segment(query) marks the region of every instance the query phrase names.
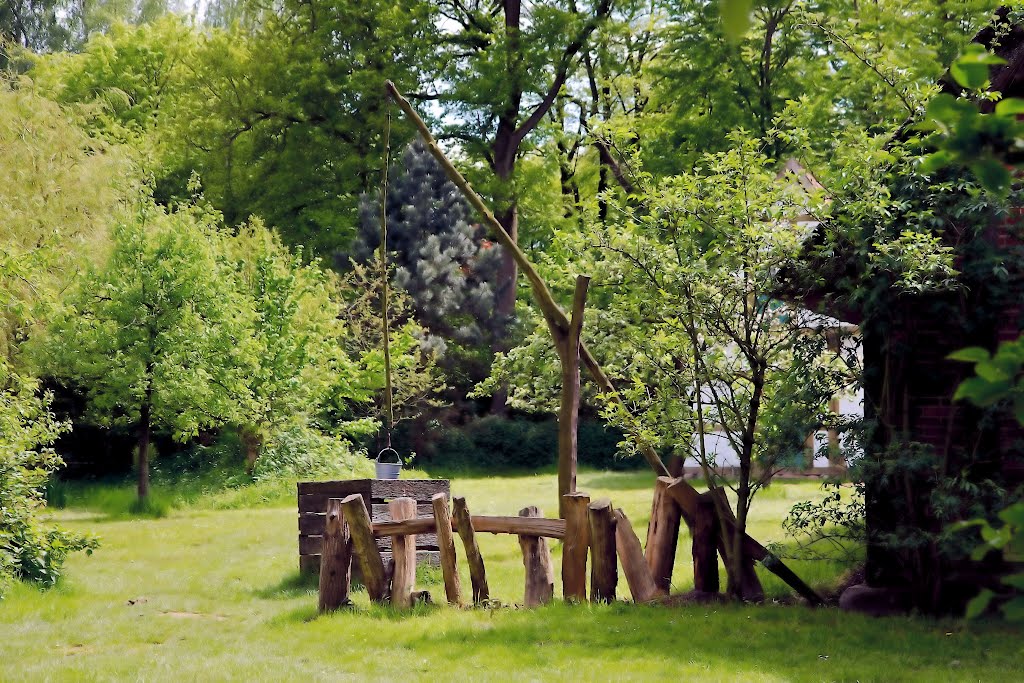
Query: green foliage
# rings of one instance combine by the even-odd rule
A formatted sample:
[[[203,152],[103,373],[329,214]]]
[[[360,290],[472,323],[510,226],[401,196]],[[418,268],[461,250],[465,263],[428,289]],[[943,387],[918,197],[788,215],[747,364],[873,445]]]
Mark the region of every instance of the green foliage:
[[[485,238],[485,230],[478,224],[471,224],[470,207],[423,144],[417,142],[408,146],[402,156],[400,169],[393,168],[389,179],[387,202],[388,260],[393,268],[392,285],[408,292],[414,317],[425,329],[424,346],[434,351],[447,376],[459,385],[463,396],[469,386],[485,377],[491,359],[490,345],[506,331],[506,325],[496,311],[495,282],[503,250]],[[380,195],[376,193],[364,196],[361,202],[359,234],[347,254],[338,254],[339,269],[347,268],[349,259],[364,265],[379,257],[380,237]]]
[[[966,348],[953,353],[948,357],[952,360],[974,363],[975,376],[965,379],[959,386],[954,396],[954,400],[967,400],[980,407],[989,407],[1004,401],[1010,404],[1012,411],[1018,422],[1024,425],[1024,336],[1015,340],[1000,343],[995,353],[991,354],[985,349],[977,347]]]
[[[23,377],[14,372],[4,359],[0,359],[0,599],[5,594],[12,580],[21,579],[45,586],[53,586],[61,576],[63,563],[71,552],[85,550],[90,553],[98,544],[96,540],[41,521],[38,516],[45,504],[43,494],[48,479],[63,463],[59,456],[47,445],[69,426],[57,421],[49,410],[49,396],[39,396],[37,382]]]
[[[988,92],[990,67],[1007,63],[980,44],[972,44],[951,64],[950,75],[966,92],[957,96],[946,93],[938,94],[927,104],[927,121],[919,128],[934,131],[927,139],[936,150],[925,161],[924,172],[932,172],[945,167],[968,168],[983,188],[1005,197],[1013,180],[1007,164],[1009,152],[1017,147],[1024,136],[1024,123],[1018,120],[1019,113],[1024,110],[1024,101],[1011,98],[1000,100],[1000,94]],[[984,112],[979,107],[979,102],[998,99],[993,111]]]
[[[238,418],[254,351],[252,339],[246,334],[250,317],[234,285],[232,268],[213,248],[218,239],[213,217],[188,207],[169,212],[143,199],[113,230],[113,251],[106,266],[93,272],[78,285],[62,315],[54,321],[42,348],[54,376],[87,392],[90,418],[102,426],[130,428],[139,438],[140,498],[145,497],[150,427],[163,428],[182,441],[195,436],[202,428],[224,424]]]
[[[1018,423],[1024,426],[1024,335],[1016,340],[1001,343],[994,354],[977,347],[965,348],[951,354],[949,359],[974,363],[975,375],[964,380],[957,389],[954,399],[967,400],[978,406],[989,407],[1002,402],[1009,403]],[[1008,561],[1019,562],[1024,551],[1024,502],[1016,501],[1001,510],[996,515],[1002,524],[995,528],[986,517],[980,516],[953,526],[952,531],[975,527],[980,529],[981,541],[973,550],[971,557],[977,561],[994,551]],[[1002,582],[1011,594],[998,602],[999,606],[1004,615],[1011,620],[1024,621],[1024,572],[1015,572],[1003,577]],[[997,596],[993,590],[985,588],[968,604],[967,618],[977,617],[987,609]]]
[[[974,526],[980,527],[981,542],[972,553],[971,558],[979,562],[989,553],[994,551],[1004,557],[1007,561],[1020,562],[1024,552],[1024,502],[1018,501],[1001,510],[998,514],[1001,525],[994,526],[984,519],[978,519],[958,525],[956,529]],[[1008,619],[1015,621],[1024,621],[1024,572],[1015,572],[1003,577],[1002,584],[1013,593],[997,602],[1000,610]],[[980,616],[998,597],[993,590],[985,588],[968,605],[966,616],[971,619]]]
[[[109,250],[108,226],[121,200],[132,191],[123,150],[89,139],[66,110],[17,83],[0,77],[0,146],[5,160],[0,166],[0,355],[12,360],[29,334],[48,318],[59,294],[65,291],[87,265],[103,259]]]
[[[308,480],[332,476],[336,478],[356,478],[358,473],[367,471],[365,454],[351,451],[349,443],[337,437],[330,437],[302,425],[293,425],[277,431],[265,445],[253,471],[253,477],[258,482],[274,478],[301,479]]]
[[[491,472],[546,469],[554,466],[557,460],[557,421],[488,416],[461,426],[443,427],[436,425],[437,440],[421,456],[425,465],[431,468],[455,468],[466,471]],[[619,430],[607,426],[601,421],[581,419],[578,430],[578,461],[581,466],[610,470],[633,469],[647,465],[634,459],[619,457],[617,444],[624,438]],[[406,436],[400,432],[399,439]]]

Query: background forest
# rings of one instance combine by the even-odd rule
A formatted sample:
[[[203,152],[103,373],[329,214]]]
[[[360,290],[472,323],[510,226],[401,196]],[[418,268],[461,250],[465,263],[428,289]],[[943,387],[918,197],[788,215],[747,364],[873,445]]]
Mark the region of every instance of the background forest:
[[[770,469],[801,449],[805,434],[823,422],[829,397],[861,382],[855,352],[822,359],[827,340],[777,302],[781,283],[806,256],[805,238],[819,225],[829,225],[818,256],[840,247],[860,258],[856,278],[841,282],[841,297],[882,307],[877,282],[891,295],[948,288],[955,274],[952,252],[936,236],[950,220],[984,226],[1006,198],[965,176],[921,166],[929,147],[908,121],[921,120],[942,76],[1000,4],[984,0],[754,0],[748,27],[734,35],[720,15],[734,4],[708,0],[480,2],[475,0],[209,0],[196,5],[172,0],[8,0],[0,11],[0,393],[0,488],[34,508],[49,474],[67,462],[63,477],[136,474],[139,510],[149,509],[150,477],[207,477],[212,487],[268,478],[366,473],[370,455],[383,446],[380,215],[386,143],[392,150],[384,207],[389,233],[386,276],[393,285],[391,342],[396,382],[395,444],[426,463],[486,469],[554,464],[559,369],[542,317],[518,283],[511,255],[498,246],[384,94],[389,79],[422,111],[443,145],[566,305],[577,273],[593,277],[584,338],[623,392],[625,410],[584,392],[580,462],[603,467],[632,466],[627,431],[666,454],[689,457],[706,421],[721,425],[736,451]],[[64,552],[88,546],[89,540],[32,525],[24,511],[18,557],[0,556],[15,575],[46,574]],[[760,481],[739,489],[739,529]]]

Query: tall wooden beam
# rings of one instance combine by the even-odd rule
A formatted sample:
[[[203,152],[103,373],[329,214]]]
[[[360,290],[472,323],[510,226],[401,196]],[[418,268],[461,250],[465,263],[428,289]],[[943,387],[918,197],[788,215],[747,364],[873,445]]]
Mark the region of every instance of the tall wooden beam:
[[[388,596],[388,584],[382,559],[373,536],[370,519],[362,494],[353,494],[341,500],[342,511],[350,531],[354,556],[358,562],[364,585],[371,600],[377,602],[384,602]]]
[[[559,517],[564,519],[566,515],[564,496],[576,490],[578,417],[580,401],[580,347],[585,305],[590,278],[582,275],[577,277],[569,327],[565,334],[552,328],[561,366],[561,385],[558,430],[558,475]]]
[[[349,531],[342,512],[341,499],[330,498],[327,507],[319,576],[318,609],[321,613],[332,611],[349,603],[349,596],[351,573],[351,543]]]
[[[656,598],[665,596],[668,592],[657,586],[644,557],[639,540],[628,519],[622,509],[616,509],[615,514],[615,534],[617,555],[622,565],[624,574],[634,602],[639,603],[646,603]]]
[[[590,540],[588,509],[590,498],[588,494],[580,492],[564,495],[565,521],[566,529],[563,543],[561,572],[563,589],[563,599],[569,602],[585,602],[587,598],[587,578],[586,571]]]
[[[666,591],[670,590],[681,520],[681,513],[678,503],[666,492],[673,480],[667,477],[658,477],[655,486],[645,550],[645,557],[656,584],[659,588]]]
[[[523,560],[525,575],[524,605],[529,608],[549,603],[553,599],[554,579],[554,571],[550,551],[544,538],[536,536],[519,535],[519,542],[523,555]],[[541,513],[536,506],[530,506],[521,510],[519,514],[523,517],[540,517]]]
[[[448,505],[446,494],[438,493],[431,498],[441,565],[446,595],[449,604],[457,606],[461,604],[461,586],[457,566],[451,516]]]
[[[469,565],[474,605],[489,600],[489,590],[484,562],[475,535],[474,526],[465,499],[461,497],[454,497],[453,502],[453,511],[456,527],[464,545],[466,560]]]
[[[391,601],[394,606],[402,608],[412,607],[412,593],[415,587],[416,565],[416,535],[403,535],[394,537],[392,541],[392,556],[394,560],[394,572],[392,578]],[[416,518],[416,500],[409,497],[400,497],[388,502],[388,507],[392,519],[398,521]]]
[[[595,603],[600,602],[614,602],[618,578],[617,571],[615,528],[616,524],[610,500],[604,498],[593,502],[588,506],[590,531],[591,561],[591,601]]]

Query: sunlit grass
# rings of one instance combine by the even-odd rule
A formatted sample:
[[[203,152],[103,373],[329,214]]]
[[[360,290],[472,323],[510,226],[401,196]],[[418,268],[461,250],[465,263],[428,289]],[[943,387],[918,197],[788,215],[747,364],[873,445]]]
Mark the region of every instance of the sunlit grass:
[[[93,556],[77,555],[69,561],[67,579],[51,592],[18,585],[0,607],[0,680],[337,680],[341,679],[598,680],[681,679],[756,681],[1020,680],[1021,632],[1009,626],[906,618],[872,619],[833,610],[786,606],[639,607],[629,604],[569,607],[557,603],[541,609],[454,609],[444,605],[420,607],[408,614],[369,604],[363,591],[354,592],[355,606],[328,616],[317,617],[315,585],[297,575],[294,489],[282,485],[280,496],[262,492],[271,504],[246,508],[250,493],[236,494],[239,509],[222,509],[221,495],[172,509],[162,518],[123,519],[73,505],[55,514],[68,526],[98,532],[104,544]],[[454,477],[451,488],[478,514],[516,514],[521,507],[536,503],[551,516],[555,508],[555,476],[548,474],[499,477]],[[579,487],[624,509],[643,540],[650,509],[651,477],[645,473],[582,472]],[[483,535],[481,539],[493,595],[506,605],[522,600],[522,559],[515,537]],[[818,495],[815,482],[779,483],[756,505],[751,533],[763,542],[783,539],[779,521],[793,502]],[[677,556],[674,591],[684,591],[693,584],[687,536],[683,533]],[[809,564],[797,570],[812,583],[834,581],[837,566]],[[420,584],[444,601],[437,570],[419,572]],[[763,573],[766,590],[779,597],[790,593]],[[552,543],[557,569],[561,547]]]

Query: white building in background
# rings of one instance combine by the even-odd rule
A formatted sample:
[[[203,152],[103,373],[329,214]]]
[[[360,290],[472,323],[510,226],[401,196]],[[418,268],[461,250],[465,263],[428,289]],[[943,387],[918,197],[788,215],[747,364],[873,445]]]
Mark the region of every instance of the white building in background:
[[[834,430],[823,428],[809,435],[804,444],[804,458],[803,465],[805,469],[823,469],[836,466],[842,467],[851,464],[843,458],[856,458],[861,454],[849,447],[847,435],[839,434]],[[844,354],[855,354],[859,367],[863,360],[859,342],[859,330],[857,326],[826,315],[798,308],[801,325],[812,331],[828,334],[829,352],[835,353],[841,350]],[[719,468],[739,467],[739,455],[722,431],[712,431],[704,436],[704,450]],[[836,395],[829,404],[830,411],[847,420],[862,419],[864,415],[864,393],[862,387],[857,390]],[[794,159],[789,159],[778,173],[778,179],[791,182],[808,192],[818,192],[825,188]],[[798,219],[794,227],[809,238],[819,224],[812,216],[806,215]],[[686,469],[701,468],[698,459],[692,455],[683,462]],[[692,452],[697,453],[699,436],[695,436],[692,445]],[[705,405],[711,404],[709,395],[705,400]]]

